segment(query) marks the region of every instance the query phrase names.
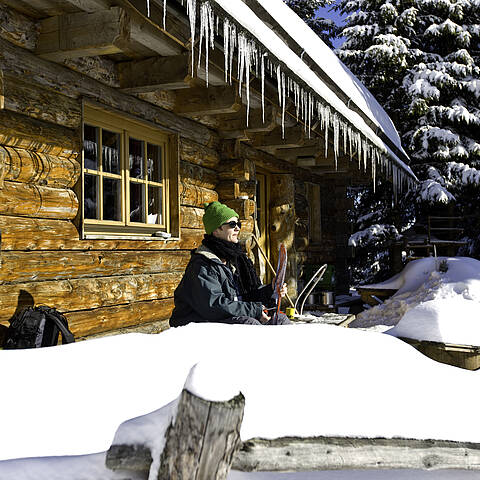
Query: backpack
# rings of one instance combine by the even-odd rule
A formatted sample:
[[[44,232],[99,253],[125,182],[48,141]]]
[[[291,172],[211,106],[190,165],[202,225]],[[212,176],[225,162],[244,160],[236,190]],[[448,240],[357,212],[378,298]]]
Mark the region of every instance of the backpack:
[[[62,343],[72,343],[75,341],[73,335],[68,328],[68,323],[64,316],[55,309],[45,306],[40,306],[36,307],[28,307],[15,314],[8,328],[3,346],[4,349],[26,349],[53,346],[57,345],[59,332],[62,334]]]

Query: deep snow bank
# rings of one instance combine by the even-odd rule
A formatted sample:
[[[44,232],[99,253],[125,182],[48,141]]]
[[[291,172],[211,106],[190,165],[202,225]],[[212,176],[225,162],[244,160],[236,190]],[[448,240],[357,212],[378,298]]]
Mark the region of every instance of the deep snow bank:
[[[384,326],[384,330],[393,335],[425,340],[472,345],[480,345],[480,319],[477,314],[480,310],[480,261],[465,257],[430,257],[410,262],[399,274],[384,282],[370,286],[377,288],[398,289],[397,293],[382,304],[361,313],[350,326],[370,328]],[[395,326],[389,331],[386,326]]]

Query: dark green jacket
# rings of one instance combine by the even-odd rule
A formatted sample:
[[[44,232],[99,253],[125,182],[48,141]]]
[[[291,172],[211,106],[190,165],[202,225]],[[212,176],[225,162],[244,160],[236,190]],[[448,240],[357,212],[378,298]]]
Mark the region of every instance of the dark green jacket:
[[[174,294],[175,307],[170,318],[170,325],[175,327],[187,324],[191,322],[207,322],[240,323],[235,317],[252,317],[260,320],[262,311],[262,305],[272,306],[272,289],[270,285],[264,286],[246,296],[239,302],[233,270],[223,263],[217,256],[203,245],[194,251],[183,277]]]

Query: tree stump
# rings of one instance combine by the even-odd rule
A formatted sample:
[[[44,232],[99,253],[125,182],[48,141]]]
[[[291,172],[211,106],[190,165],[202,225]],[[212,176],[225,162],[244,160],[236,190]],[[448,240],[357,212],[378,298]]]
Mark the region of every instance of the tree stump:
[[[179,401],[176,417],[165,433],[165,446],[160,457],[158,476],[158,480],[226,480],[235,454],[240,445],[240,429],[243,418],[245,399],[241,393],[229,401],[219,402],[205,400],[183,389]],[[149,448],[143,445],[112,445],[107,453],[106,460],[107,467],[114,470],[133,471],[143,471],[147,473],[153,460]]]

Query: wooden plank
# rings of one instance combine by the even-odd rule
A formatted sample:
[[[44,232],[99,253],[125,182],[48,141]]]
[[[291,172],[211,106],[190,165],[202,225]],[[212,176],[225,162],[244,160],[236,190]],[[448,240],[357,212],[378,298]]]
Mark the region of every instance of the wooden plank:
[[[197,207],[203,207],[204,203],[213,201],[218,200],[218,196],[217,192],[201,187],[194,185],[189,184],[185,182],[180,182],[180,205],[187,205]]]
[[[179,114],[188,115],[214,115],[240,111],[242,105],[241,100],[238,94],[238,90],[233,86],[211,86],[209,87],[194,87],[187,90],[181,90],[177,91],[174,111]]]
[[[62,66],[45,60],[0,38],[0,60],[4,73],[8,73],[16,76],[25,82],[40,83],[46,87],[57,91],[74,98],[86,97],[93,102],[98,101],[100,105],[112,107],[128,115],[143,119],[154,124],[179,133],[185,138],[204,146],[214,148],[218,147],[218,136],[211,130],[189,119],[185,118],[109,87],[84,75]],[[78,140],[81,135],[77,135]]]
[[[304,439],[294,438],[282,438],[273,440],[253,439],[243,443],[242,447],[235,457],[232,468],[243,471],[285,471],[349,469],[396,469],[400,468],[417,469],[438,469],[451,468],[475,470],[480,469],[480,444],[436,440],[344,438],[340,437],[317,437]]]
[[[188,54],[165,57],[155,57],[142,60],[137,60],[126,62],[122,62],[118,64],[120,87],[123,91],[130,93],[138,93],[151,92],[157,90],[167,90],[189,88],[191,80],[188,62]]]
[[[35,49],[38,36],[38,26],[36,22],[18,12],[12,8],[2,4],[0,7],[0,37],[5,39],[14,44],[32,51]]]
[[[72,219],[76,216],[78,209],[78,200],[74,192],[68,189],[62,189],[5,181],[4,186],[0,191],[0,215],[14,215],[45,218],[68,219]]]
[[[15,112],[0,110],[0,145],[9,146],[55,156],[76,159],[81,152],[80,137],[74,130],[33,119]]]
[[[119,239],[91,240],[80,239],[78,230],[71,221],[21,217],[0,215],[0,229],[2,236],[1,251],[30,250],[137,250],[153,251],[158,250],[190,250],[200,245],[203,235],[203,231],[192,228],[182,228],[180,241],[165,241],[156,239],[148,240]]]
[[[20,148],[4,146],[0,146],[0,152],[3,156],[4,162],[4,176],[5,180],[26,183],[36,183],[40,185],[55,187],[73,187],[77,181],[80,175],[80,165],[76,159],[72,158],[58,157],[47,154],[34,152]]]
[[[155,274],[89,278],[36,282],[30,282],[8,285],[0,285],[0,323],[7,325],[17,308],[21,308],[33,305],[45,305],[54,306],[62,312],[66,312],[97,308],[173,297],[174,291],[182,276],[179,272]]]
[[[168,328],[168,321],[174,306],[173,298],[140,302],[133,302],[129,304],[85,310],[67,313],[66,316],[70,329],[76,338],[88,336],[139,325],[166,320],[164,329]]]
[[[250,159],[246,158],[234,158],[232,159],[224,159],[219,166],[219,177],[222,181],[227,180],[250,181],[255,179],[255,165]]]
[[[10,284],[33,281],[56,280],[74,278],[84,278],[97,276],[109,276],[133,274],[146,274],[168,272],[183,272],[190,258],[190,253],[183,251],[160,251],[143,254],[139,251],[100,251],[19,252],[3,252],[2,257],[3,263],[0,272],[0,284]]]

